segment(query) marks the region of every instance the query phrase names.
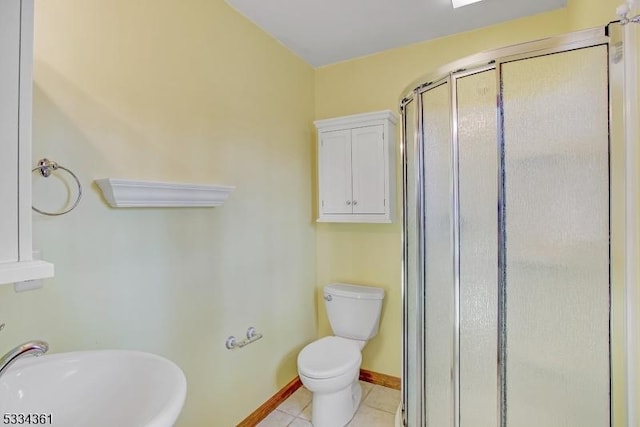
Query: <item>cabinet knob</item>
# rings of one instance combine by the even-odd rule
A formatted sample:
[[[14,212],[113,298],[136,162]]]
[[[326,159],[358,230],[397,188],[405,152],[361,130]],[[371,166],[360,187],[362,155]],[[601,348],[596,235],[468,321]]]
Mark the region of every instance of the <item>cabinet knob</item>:
[[[356,201],[355,199],[353,202],[353,205],[357,205],[358,203],[357,199]]]
[[[351,205],[351,201],[349,200],[347,200],[346,203],[347,205]]]

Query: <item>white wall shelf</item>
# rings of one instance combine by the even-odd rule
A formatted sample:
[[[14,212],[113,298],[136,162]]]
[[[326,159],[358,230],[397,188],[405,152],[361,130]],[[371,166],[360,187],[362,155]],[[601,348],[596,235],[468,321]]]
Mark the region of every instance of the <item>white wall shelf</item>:
[[[109,205],[113,207],[207,207],[221,206],[228,198],[235,187],[229,186],[189,184],[108,178],[95,180]]]

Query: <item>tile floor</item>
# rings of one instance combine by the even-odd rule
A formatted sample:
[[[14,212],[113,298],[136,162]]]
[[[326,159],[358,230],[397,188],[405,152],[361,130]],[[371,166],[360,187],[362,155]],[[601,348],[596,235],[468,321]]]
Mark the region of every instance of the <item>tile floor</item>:
[[[353,427],[394,427],[395,413],[400,401],[400,391],[360,381],[363,391],[363,396],[360,406],[348,426]],[[311,427],[311,393],[302,386],[256,426],[260,427]]]

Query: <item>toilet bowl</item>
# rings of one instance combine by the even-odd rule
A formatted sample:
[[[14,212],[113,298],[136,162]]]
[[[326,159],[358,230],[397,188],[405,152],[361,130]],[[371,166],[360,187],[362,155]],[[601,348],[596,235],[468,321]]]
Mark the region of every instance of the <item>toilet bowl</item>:
[[[306,388],[313,393],[312,408],[312,423],[314,427],[341,427],[347,424],[354,414],[360,402],[362,391],[358,381],[360,364],[362,359],[360,349],[355,343],[339,337],[329,336],[318,340],[305,347],[298,356],[298,370],[301,381]]]
[[[362,359],[361,351],[368,340],[377,334],[384,290],[378,288],[345,284],[334,284],[325,286],[324,295],[328,316],[335,335],[322,338],[309,344],[299,353],[297,361],[299,376],[303,384],[312,394],[312,423],[314,427],[343,427],[349,423],[357,409],[362,396],[362,391],[359,381],[359,372]]]

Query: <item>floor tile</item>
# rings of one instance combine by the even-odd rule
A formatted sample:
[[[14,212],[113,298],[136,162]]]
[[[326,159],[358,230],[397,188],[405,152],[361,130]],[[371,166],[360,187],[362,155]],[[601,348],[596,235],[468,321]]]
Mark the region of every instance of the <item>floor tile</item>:
[[[309,405],[312,399],[312,393],[305,388],[304,387],[300,387],[290,396],[282,403],[278,406],[278,410],[285,412],[294,416],[298,416],[302,412],[305,407]]]
[[[312,405],[310,402],[297,417],[307,420],[311,420],[311,415]]]
[[[364,405],[387,412],[394,414],[395,413],[400,402],[400,391],[384,387],[375,384],[372,389],[363,402]]]
[[[364,400],[369,393],[373,388],[374,385],[368,382],[363,381],[359,381],[360,384],[362,388],[362,401]]]
[[[390,413],[367,406],[364,405],[359,408],[351,422],[347,425],[350,427],[394,427],[395,419],[394,415]]]
[[[400,399],[400,391],[360,381],[362,388],[362,399],[361,404],[349,425],[351,427],[394,427],[395,415]],[[257,426],[261,427],[311,427],[312,393],[302,386],[297,390],[274,411]]]
[[[290,425],[289,423],[289,427],[312,427],[312,425],[310,421],[301,419],[300,418],[296,418]]]
[[[280,411],[276,409],[272,412],[264,419],[259,423],[258,422],[257,427],[281,427],[289,425],[293,420],[294,422],[295,417],[289,414]]]

